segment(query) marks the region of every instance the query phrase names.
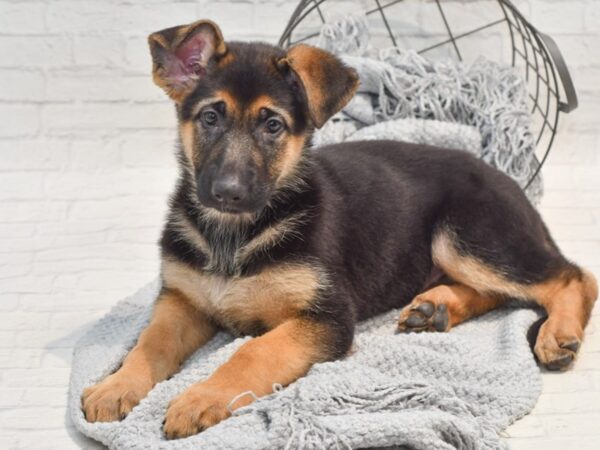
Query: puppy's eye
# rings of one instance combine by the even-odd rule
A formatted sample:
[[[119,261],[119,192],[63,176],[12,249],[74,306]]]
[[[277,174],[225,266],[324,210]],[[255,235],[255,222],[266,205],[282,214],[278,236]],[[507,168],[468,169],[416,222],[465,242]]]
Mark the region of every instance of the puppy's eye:
[[[218,120],[218,116],[217,116],[216,112],[210,110],[202,113],[201,118],[203,124],[207,126],[215,126]]]
[[[283,124],[281,120],[274,118],[270,118],[266,123],[266,128],[267,132],[271,134],[275,134],[279,132],[283,127]]]

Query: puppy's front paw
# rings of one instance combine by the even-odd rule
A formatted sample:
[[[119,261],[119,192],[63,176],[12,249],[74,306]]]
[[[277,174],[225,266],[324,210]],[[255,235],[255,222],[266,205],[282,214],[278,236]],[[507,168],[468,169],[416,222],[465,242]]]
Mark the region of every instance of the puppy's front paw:
[[[109,376],[103,381],[91,387],[86,388],[82,396],[82,408],[86,419],[90,422],[109,422],[123,419],[147,394],[151,388],[147,383],[121,375],[118,372]]]
[[[216,424],[230,416],[227,406],[236,395],[235,391],[219,389],[206,383],[199,383],[189,388],[170,403],[165,417],[164,428],[165,436],[170,439],[184,438],[198,433]]]

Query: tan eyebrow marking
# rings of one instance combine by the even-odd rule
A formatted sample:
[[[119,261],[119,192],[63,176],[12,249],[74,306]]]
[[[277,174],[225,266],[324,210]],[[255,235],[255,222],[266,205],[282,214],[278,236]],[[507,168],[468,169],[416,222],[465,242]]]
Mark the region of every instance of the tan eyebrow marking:
[[[212,97],[205,99],[204,99],[196,104],[194,106],[192,110],[192,116],[195,117],[205,106],[221,101],[221,98],[214,96],[216,97]]]
[[[235,97],[227,90],[220,90],[215,93],[218,98],[219,96],[219,101],[223,101],[226,105],[226,111],[231,115],[238,115],[240,109],[239,104]]]
[[[239,110],[238,103],[235,98],[231,93],[226,90],[218,90],[212,97],[204,99],[195,105],[192,110],[193,115],[196,116],[201,110],[203,108],[208,105],[219,102],[224,102],[226,105],[226,111],[230,114],[236,114]]]
[[[262,95],[255,99],[250,105],[249,110],[253,115],[257,116],[262,108],[269,109],[282,116],[288,125],[290,125],[293,123],[292,118],[288,112],[284,109],[276,105],[272,97],[266,95]]]

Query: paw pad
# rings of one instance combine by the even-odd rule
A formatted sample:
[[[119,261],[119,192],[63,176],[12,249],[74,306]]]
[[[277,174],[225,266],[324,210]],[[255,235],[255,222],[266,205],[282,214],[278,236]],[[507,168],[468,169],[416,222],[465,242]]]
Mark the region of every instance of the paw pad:
[[[411,307],[406,310],[402,311],[398,326],[398,331],[403,332],[438,331],[446,331],[448,328],[449,318],[447,306],[442,304],[436,306],[433,302],[426,301]]]

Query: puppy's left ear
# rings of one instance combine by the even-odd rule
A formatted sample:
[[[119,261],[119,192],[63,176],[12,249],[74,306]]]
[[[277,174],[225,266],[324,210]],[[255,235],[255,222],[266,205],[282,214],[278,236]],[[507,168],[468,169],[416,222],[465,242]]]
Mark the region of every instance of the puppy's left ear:
[[[210,61],[214,58],[223,56],[227,51],[221,31],[214,22],[207,20],[201,20],[191,24],[174,27],[153,33],[148,38],[153,65],[153,77],[155,84],[164,89],[175,102],[180,103],[197,85],[205,75]]]
[[[319,128],[332,116],[346,105],[353,96],[359,86],[359,79],[355,70],[345,65],[336,57],[330,53],[315,47],[303,44],[299,44],[291,48],[285,57],[278,61],[278,67],[282,68],[289,67],[301,81],[306,95],[310,117],[314,125]]]

